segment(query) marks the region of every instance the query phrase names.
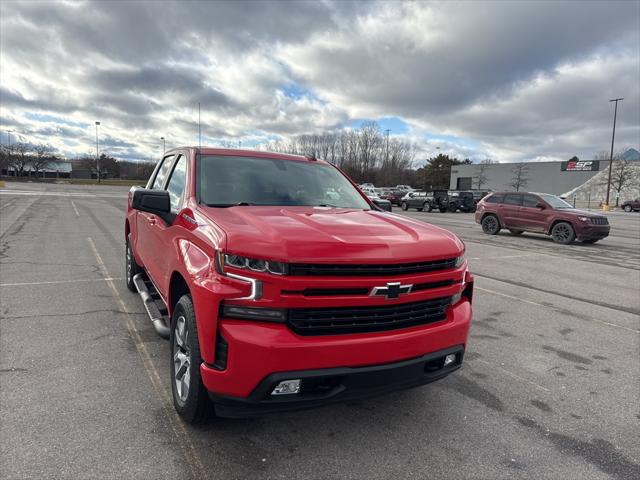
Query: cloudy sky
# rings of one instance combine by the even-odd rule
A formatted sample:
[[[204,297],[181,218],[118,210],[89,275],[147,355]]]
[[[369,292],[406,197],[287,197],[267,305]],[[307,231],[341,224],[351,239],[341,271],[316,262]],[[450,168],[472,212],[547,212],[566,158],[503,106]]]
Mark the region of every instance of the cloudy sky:
[[[95,150],[95,120],[101,121],[100,136],[105,149],[120,158],[156,159],[162,150],[161,135],[167,138],[167,146],[197,144],[197,102],[201,102],[203,144],[239,143],[247,147],[296,134],[343,128],[357,128],[365,120],[376,120],[394,136],[409,138],[419,146],[422,158],[439,150],[477,160],[488,157],[501,161],[589,158],[610,145],[613,110],[610,98],[625,97],[618,111],[617,146],[640,146],[640,1],[552,1],[440,2],[256,1],[171,3],[167,1],[73,2],[0,2],[0,140],[7,143],[7,130],[13,130],[11,141],[47,142],[69,157]]]

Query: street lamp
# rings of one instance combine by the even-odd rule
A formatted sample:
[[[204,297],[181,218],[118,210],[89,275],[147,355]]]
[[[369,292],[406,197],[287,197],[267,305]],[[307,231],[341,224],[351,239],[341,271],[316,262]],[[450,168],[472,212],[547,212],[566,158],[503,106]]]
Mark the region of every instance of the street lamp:
[[[610,191],[613,159],[614,144],[616,123],[617,111],[618,102],[623,100],[623,98],[617,98],[609,100],[611,102],[615,102],[613,127],[610,157],[608,176],[607,189],[606,199],[605,206],[605,211],[609,210]]]
[[[100,183],[100,169],[99,156],[98,135],[98,127],[100,124],[99,120],[95,122],[96,134],[96,153],[97,171],[97,175],[98,183]]]
[[[166,146],[165,137],[163,136],[159,138],[163,141],[163,157],[166,152]]]

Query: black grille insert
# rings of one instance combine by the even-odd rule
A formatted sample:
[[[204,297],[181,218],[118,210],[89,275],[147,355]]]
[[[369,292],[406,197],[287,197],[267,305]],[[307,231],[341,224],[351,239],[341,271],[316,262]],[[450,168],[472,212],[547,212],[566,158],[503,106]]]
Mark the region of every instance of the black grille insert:
[[[290,264],[289,274],[295,276],[384,276],[401,275],[451,269],[455,268],[456,258],[449,258],[451,259],[438,260],[415,263],[393,264],[363,264],[359,265],[355,264]]]
[[[290,309],[288,317],[288,325],[295,332],[301,335],[325,335],[382,331],[403,328],[440,321],[446,318],[446,308],[450,303],[451,297],[447,297],[424,301],[384,306],[301,309]]]
[[[596,225],[608,225],[609,223],[607,218],[605,217],[591,217],[591,222]]]

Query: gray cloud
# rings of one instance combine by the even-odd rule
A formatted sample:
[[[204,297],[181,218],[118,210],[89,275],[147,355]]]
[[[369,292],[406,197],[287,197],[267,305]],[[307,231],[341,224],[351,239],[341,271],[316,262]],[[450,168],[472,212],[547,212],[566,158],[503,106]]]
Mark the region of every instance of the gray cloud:
[[[203,2],[3,2],[0,21],[2,126],[19,129],[38,140],[47,139],[68,150],[77,142],[76,151],[91,148],[91,130],[25,117],[29,113],[45,113],[92,126],[99,119],[112,148],[129,157],[156,155],[159,135],[171,139],[171,144],[195,142],[197,102],[202,104],[203,132],[207,138],[233,139],[284,136],[339,127],[355,119],[397,116],[412,126],[409,136],[429,152],[425,134],[445,134],[462,139],[442,145],[442,150],[476,158],[487,156],[504,160],[591,155],[602,148],[610,134],[610,96],[626,97],[620,113],[619,144],[640,144],[640,94],[637,80],[640,74],[640,2],[408,2],[272,1]],[[282,92],[291,83],[303,93],[292,98]]]

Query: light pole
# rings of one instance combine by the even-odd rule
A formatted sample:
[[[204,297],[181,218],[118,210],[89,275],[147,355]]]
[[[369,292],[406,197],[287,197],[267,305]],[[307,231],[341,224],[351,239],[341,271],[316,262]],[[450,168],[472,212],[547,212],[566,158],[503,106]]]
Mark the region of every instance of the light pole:
[[[163,157],[166,152],[166,146],[165,137],[164,136],[162,137],[159,138],[163,141]]]
[[[612,166],[613,162],[613,157],[615,134],[617,111],[618,102],[623,100],[623,98],[618,98],[609,100],[611,102],[615,102],[613,127],[611,147],[609,168],[608,175],[607,189],[606,200],[604,210],[609,211],[610,190],[611,184]]]
[[[99,156],[98,135],[98,127],[100,124],[99,120],[95,122],[96,134],[96,147],[97,177],[98,183],[100,183],[100,165]]]
[[[7,130],[7,135],[8,147],[10,151],[11,144],[11,140],[10,135],[13,131],[14,130]]]
[[[386,162],[388,165],[389,157],[389,137],[390,129],[387,129],[385,130],[386,134]]]

